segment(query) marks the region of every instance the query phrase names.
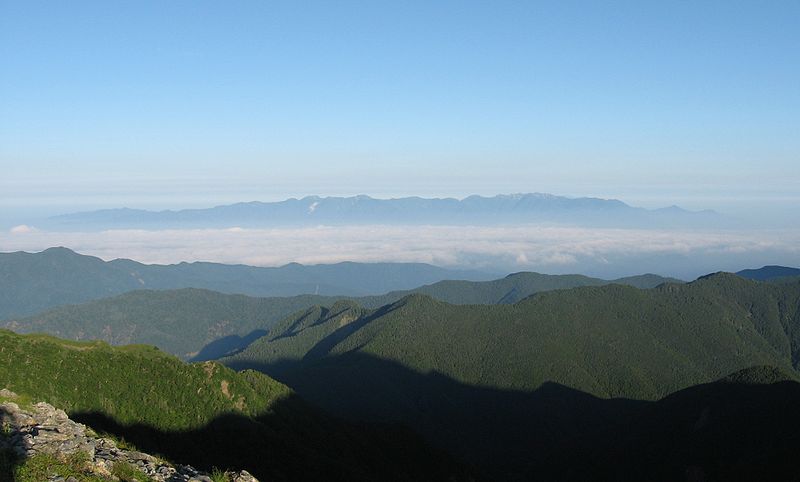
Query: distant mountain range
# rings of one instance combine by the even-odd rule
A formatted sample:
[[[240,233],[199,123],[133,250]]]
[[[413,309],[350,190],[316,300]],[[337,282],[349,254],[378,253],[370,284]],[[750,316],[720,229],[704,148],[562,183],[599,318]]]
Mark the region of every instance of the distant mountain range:
[[[754,280],[765,281],[796,277],[800,276],[800,269],[796,268],[772,265],[756,269],[748,269],[737,272],[738,275],[745,278]]]
[[[495,277],[484,272],[447,269],[420,263],[358,263],[346,262],[328,265],[302,265],[294,263],[274,268],[199,262],[170,265],[149,265],[126,259],[118,259],[107,262],[95,257],[82,255],[65,248],[51,248],[39,253],[0,253],[0,319],[33,314],[48,308],[98,299],[139,289],[158,289],[201,288],[227,293],[239,293],[254,296],[289,296],[311,293],[342,296],[360,296],[412,288],[446,279],[487,280]]]
[[[631,206],[618,200],[593,198],[571,198],[539,193],[486,196],[473,195],[463,199],[410,197],[393,199],[377,199],[362,195],[353,197],[323,197],[313,196],[276,202],[247,202],[202,209],[152,211],[123,208],[66,214],[53,217],[43,222],[46,228],[70,230],[136,228],[160,229],[165,228],[235,227],[252,228],[285,226],[387,224],[442,224],[455,225],[468,224],[489,225],[511,223],[553,222],[597,226],[651,227],[702,226],[721,223],[722,217],[713,211],[688,211],[675,206],[651,210]]]

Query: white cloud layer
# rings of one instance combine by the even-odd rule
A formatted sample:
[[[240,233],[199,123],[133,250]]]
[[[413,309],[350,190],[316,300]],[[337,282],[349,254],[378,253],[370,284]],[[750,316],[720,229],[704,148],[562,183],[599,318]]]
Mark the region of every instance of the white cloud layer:
[[[360,226],[268,229],[120,230],[97,232],[44,232],[25,226],[16,226],[6,235],[0,235],[0,251],[36,251],[59,245],[106,259],[125,257],[148,263],[172,263],[197,260],[270,266],[294,262],[310,264],[346,261],[373,262],[424,262],[437,265],[482,268],[498,272],[532,270],[550,273],[582,273],[603,276],[618,276],[647,272],[690,278],[715,270],[733,270],[770,264],[800,265],[800,230],[759,232],[634,230],[630,229],[601,229],[531,225],[506,227],[422,226],[374,226]]]

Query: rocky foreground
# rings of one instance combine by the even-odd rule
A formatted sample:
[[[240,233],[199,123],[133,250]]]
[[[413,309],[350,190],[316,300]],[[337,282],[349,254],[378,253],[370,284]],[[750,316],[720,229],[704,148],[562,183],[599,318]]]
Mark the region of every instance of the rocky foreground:
[[[0,404],[0,450],[12,450],[21,462],[43,454],[48,454],[64,460],[78,454],[84,462],[86,472],[110,481],[121,480],[116,474],[123,466],[128,470],[138,470],[151,482],[215,482],[211,475],[197,470],[190,466],[173,464],[148,454],[119,447],[114,440],[98,436],[92,429],[71,420],[64,411],[42,402],[23,408],[10,400]],[[225,473],[229,482],[259,482],[246,471]],[[66,478],[54,473],[48,480],[52,482],[69,482],[78,481],[73,477]],[[12,392],[2,389],[0,395],[3,399],[13,400],[18,397]]]

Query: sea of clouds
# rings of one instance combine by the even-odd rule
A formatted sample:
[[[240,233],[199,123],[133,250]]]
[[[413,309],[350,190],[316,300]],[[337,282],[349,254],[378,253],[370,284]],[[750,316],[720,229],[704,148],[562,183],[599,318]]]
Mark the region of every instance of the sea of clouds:
[[[553,273],[580,273],[596,276],[615,277],[650,272],[687,279],[718,270],[732,271],[769,264],[800,265],[800,230],[752,231],[748,232],[611,229],[532,225],[501,227],[467,226],[350,226],[271,229],[241,229],[110,230],[99,232],[51,232],[20,224],[0,235],[0,251],[38,251],[54,246],[64,246],[84,254],[97,256],[103,259],[128,258],[147,263],[169,264],[184,261],[207,261],[265,266],[277,266],[292,262],[307,264],[332,263],[344,261],[371,262],[423,262],[446,267],[476,268],[499,274],[526,270]]]

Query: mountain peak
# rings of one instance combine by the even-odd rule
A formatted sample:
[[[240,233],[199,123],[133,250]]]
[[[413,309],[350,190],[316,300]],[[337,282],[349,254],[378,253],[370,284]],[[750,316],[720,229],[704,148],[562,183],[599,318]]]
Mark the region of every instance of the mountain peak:
[[[70,249],[63,246],[57,246],[55,247],[50,247],[40,252],[40,254],[59,255],[77,255],[79,254]]]

